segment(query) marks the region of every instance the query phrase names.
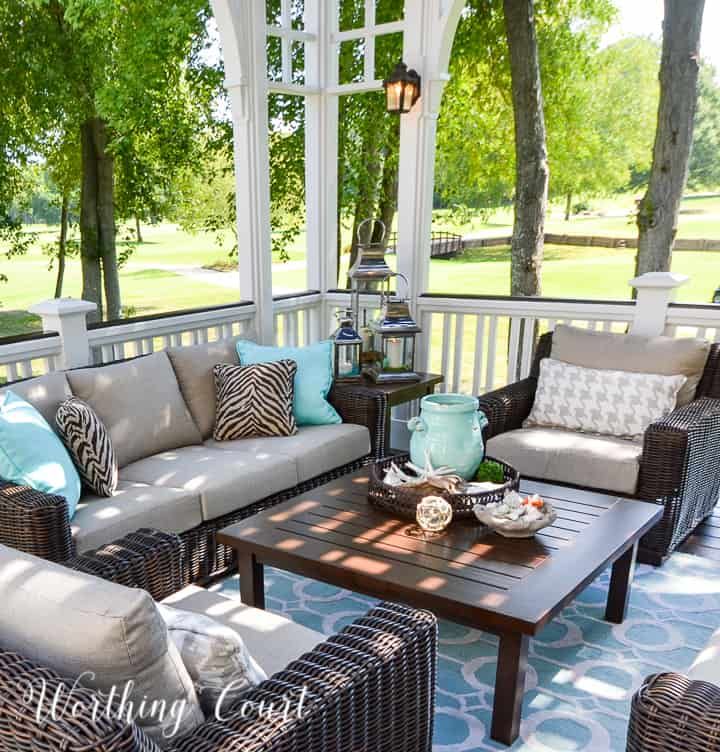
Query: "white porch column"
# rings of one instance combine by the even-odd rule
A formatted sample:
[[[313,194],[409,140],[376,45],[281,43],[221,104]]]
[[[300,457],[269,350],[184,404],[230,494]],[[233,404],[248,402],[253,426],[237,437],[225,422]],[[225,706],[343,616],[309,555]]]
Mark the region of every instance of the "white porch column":
[[[305,0],[305,31],[315,35],[315,40],[306,42],[306,85],[313,91],[305,96],[306,125],[305,146],[307,280],[308,289],[316,289],[323,293],[337,287],[338,268],[336,247],[337,241],[337,196],[338,120],[339,104],[337,95],[327,93],[328,89],[337,84],[337,46],[332,40],[332,35],[337,29],[337,9],[335,3],[324,0]]]
[[[437,121],[444,87],[448,79],[447,68],[455,31],[465,0],[406,0],[405,7],[406,30],[404,34],[403,61],[421,75],[421,98],[411,113],[401,116],[398,206],[398,239],[397,244],[398,270],[409,278],[411,300],[428,290]]]
[[[637,290],[637,294],[634,319],[630,329],[630,333],[644,336],[653,336],[662,335],[665,331],[668,306],[676,297],[677,289],[689,280],[688,276],[666,272],[649,272],[630,280],[629,284]]]
[[[90,313],[97,310],[96,304],[88,301],[68,298],[47,300],[29,307],[28,311],[41,317],[44,332],[56,332],[60,335],[62,350],[58,358],[58,365],[62,370],[90,365],[90,352],[86,317]]]
[[[226,83],[233,117],[240,297],[256,304],[256,330],[258,341],[269,344],[274,341],[272,281],[269,170],[265,0],[211,0],[221,40],[225,70]]]

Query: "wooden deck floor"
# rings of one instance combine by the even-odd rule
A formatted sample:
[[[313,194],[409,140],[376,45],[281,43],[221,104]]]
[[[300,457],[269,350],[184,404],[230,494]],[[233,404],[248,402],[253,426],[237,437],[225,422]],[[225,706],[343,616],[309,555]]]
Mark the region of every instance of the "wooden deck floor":
[[[685,542],[679,549],[684,552],[690,553],[714,560],[720,561],[720,504],[715,510],[713,515],[704,522]]]

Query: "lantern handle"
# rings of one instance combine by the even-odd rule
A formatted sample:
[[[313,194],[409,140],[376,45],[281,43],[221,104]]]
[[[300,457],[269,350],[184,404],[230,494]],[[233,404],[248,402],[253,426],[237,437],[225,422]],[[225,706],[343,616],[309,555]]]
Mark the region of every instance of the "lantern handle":
[[[372,223],[374,228],[375,223],[381,225],[382,229],[382,234],[379,241],[381,244],[384,242],[386,235],[386,226],[383,221],[377,218],[367,218],[359,224],[356,232],[358,243],[362,245],[361,232],[362,228],[368,223]],[[372,232],[370,238],[370,243],[372,243]]]
[[[405,284],[405,299],[409,298],[410,285],[408,279],[406,275],[400,272],[394,272],[393,276],[397,277],[403,280]],[[399,294],[398,297],[402,297]]]

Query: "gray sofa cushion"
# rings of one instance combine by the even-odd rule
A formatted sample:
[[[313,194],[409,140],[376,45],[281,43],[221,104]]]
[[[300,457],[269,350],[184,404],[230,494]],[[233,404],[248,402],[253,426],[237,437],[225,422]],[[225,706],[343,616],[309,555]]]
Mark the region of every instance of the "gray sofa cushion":
[[[211,343],[192,346],[169,348],[167,352],[173,367],[183,395],[204,440],[212,435],[215,422],[216,404],[216,393],[213,369],[216,364],[240,364],[236,349],[236,344],[239,338],[221,340]]]
[[[56,431],[55,416],[60,404],[72,396],[70,386],[64,372],[54,372],[43,376],[16,383],[0,390],[0,396],[7,390],[11,390],[17,395],[28,402],[36,408],[51,427]]]
[[[257,456],[277,456],[282,455],[290,458],[295,462],[297,469],[298,481],[303,482],[367,455],[370,451],[370,435],[366,427],[354,424],[335,424],[335,425],[299,427],[297,435],[286,437],[276,437],[254,438],[220,442],[211,440],[204,445],[222,451],[232,451],[249,452]]]
[[[107,692],[116,686],[121,694],[129,680],[135,682],[129,697],[136,707],[143,697],[153,700],[166,700],[169,706],[175,702],[186,701],[187,707],[180,733],[186,732],[203,722],[194,688],[175,648],[168,640],[166,627],[150,595],[142,590],[123,587],[5,547],[0,545],[0,633],[4,649],[16,652],[71,679],[83,676],[83,684]],[[157,741],[167,726],[158,723],[159,719],[138,718],[137,723]],[[171,725],[172,718],[166,717],[166,724]]]
[[[120,471],[120,479],[163,487],[180,488],[200,495],[203,520],[210,520],[242,508],[254,502],[297,485],[298,481],[295,463],[288,457],[261,453],[219,451],[208,447],[184,447],[173,451],[164,452],[131,464]]]
[[[240,634],[249,652],[269,677],[286,668],[290,662],[309,652],[326,639],[322,634],[287,619],[277,614],[243,605],[238,598],[231,598],[194,586],[190,586],[166,599],[163,603],[179,609],[205,614],[230,627]]]
[[[161,452],[179,447],[202,443],[202,437],[181,394],[170,360],[165,352],[159,352],[148,356],[102,367],[68,371],[67,376],[74,394],[90,404],[108,429],[120,468],[138,460]]]
[[[702,376],[711,344],[704,339],[664,337],[647,337],[589,330],[559,324],[553,332],[551,358],[587,368],[619,370],[641,373],[652,373],[666,375],[685,375],[687,380],[678,394],[677,405],[682,406],[692,401]]]
[[[203,522],[199,493],[182,489],[157,487],[148,484],[134,483],[120,480],[116,491],[111,498],[88,495],[81,499],[72,521],[72,535],[79,553],[94,549],[118,539],[143,527],[148,527],[167,532],[184,532],[199,525]]]
[[[556,428],[535,427],[510,431],[491,438],[487,443],[486,449],[488,456],[500,459],[512,465],[524,476],[606,490],[633,496],[636,490],[643,444],[613,437],[582,433]]]

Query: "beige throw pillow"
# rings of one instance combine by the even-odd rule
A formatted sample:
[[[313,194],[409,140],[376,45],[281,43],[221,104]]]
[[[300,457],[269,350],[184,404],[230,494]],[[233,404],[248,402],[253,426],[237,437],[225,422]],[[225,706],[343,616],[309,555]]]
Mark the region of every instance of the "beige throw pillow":
[[[553,359],[588,368],[615,370],[637,373],[686,376],[687,380],[678,394],[677,406],[682,406],[692,401],[703,374],[711,343],[703,339],[668,337],[664,336],[648,337],[626,334],[594,331],[566,325],[558,325],[553,332],[551,355]]]
[[[585,368],[546,358],[541,361],[539,378],[534,404],[524,426],[548,426],[636,440],[640,440],[648,426],[670,413],[675,408],[678,392],[686,380],[686,376],[669,376]]]

